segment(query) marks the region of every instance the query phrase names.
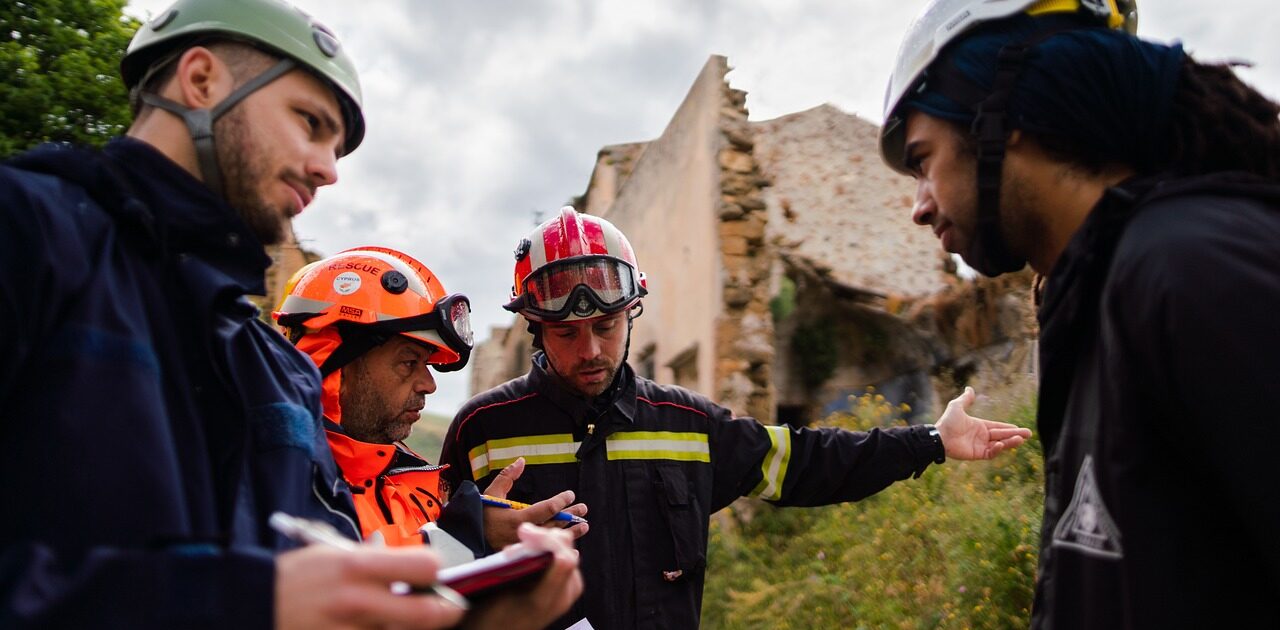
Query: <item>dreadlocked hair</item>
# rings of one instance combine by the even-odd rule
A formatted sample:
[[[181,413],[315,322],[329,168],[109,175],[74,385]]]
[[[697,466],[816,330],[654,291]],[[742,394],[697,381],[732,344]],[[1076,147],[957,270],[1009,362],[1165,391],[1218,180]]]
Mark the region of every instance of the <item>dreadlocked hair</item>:
[[[1242,62],[1214,63],[1200,63],[1186,55],[1171,109],[1171,132],[1168,167],[1182,174],[1192,175],[1224,171],[1243,171],[1273,179],[1280,179],[1280,105],[1264,96],[1238,78],[1231,67],[1250,65]]]

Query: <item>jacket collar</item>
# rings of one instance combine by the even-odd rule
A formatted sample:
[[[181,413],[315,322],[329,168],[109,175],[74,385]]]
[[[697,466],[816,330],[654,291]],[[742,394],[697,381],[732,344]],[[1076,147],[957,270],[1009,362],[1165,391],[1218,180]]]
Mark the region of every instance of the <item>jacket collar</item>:
[[[173,253],[190,252],[209,262],[242,286],[250,293],[265,294],[265,271],[271,262],[262,245],[252,233],[236,211],[201,182],[149,144],[130,137],[121,137],[111,141],[103,151],[117,171],[129,180],[127,184],[133,194],[149,209],[162,233],[165,247]]]
[[[376,444],[359,441],[341,432],[341,428],[330,422],[326,422],[326,437],[335,459],[345,478],[354,485],[360,485],[366,480],[371,480],[391,472],[413,469],[429,472],[443,469],[445,466],[433,466],[426,460],[401,444]]]
[[[1255,175],[1241,172],[1219,172],[1189,177],[1176,177],[1169,173],[1131,178],[1108,189],[1070,240],[1045,281],[1043,301],[1038,316],[1042,327],[1051,319],[1060,319],[1059,310],[1070,320],[1080,314],[1081,296],[1088,294],[1091,288],[1098,289],[1093,283],[1103,281],[1113,253],[1130,219],[1143,207],[1163,198],[1201,194],[1256,198],[1280,203],[1280,184]]]
[[[530,388],[545,397],[571,417],[575,423],[580,423],[589,416],[605,415],[608,411],[613,410],[629,424],[634,422],[637,392],[635,374],[627,363],[623,362],[616,374],[613,384],[603,393],[593,399],[588,399],[569,390],[562,385],[557,377],[549,372],[547,358],[544,352],[539,351],[533,356],[529,376]]]

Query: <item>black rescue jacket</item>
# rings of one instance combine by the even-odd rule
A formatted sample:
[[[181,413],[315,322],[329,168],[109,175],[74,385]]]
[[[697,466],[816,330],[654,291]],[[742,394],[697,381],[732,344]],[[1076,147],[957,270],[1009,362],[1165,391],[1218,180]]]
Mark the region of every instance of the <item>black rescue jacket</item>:
[[[1280,627],[1280,487],[1277,478],[1277,422],[1280,406],[1280,185],[1241,174],[1217,174],[1190,179],[1133,180],[1108,190],[1071,242],[1049,276],[1040,313],[1042,379],[1038,421],[1046,455],[1046,498],[1033,628],[1089,628]]]
[[[528,465],[509,497],[532,504],[570,488],[589,509],[590,532],[578,541],[586,592],[576,605],[555,627],[563,627],[585,616],[598,629],[655,628],[691,629],[699,624],[710,515],[742,496],[760,497],[778,505],[810,506],[862,499],[897,481],[917,474],[942,455],[940,446],[922,426],[859,433],[828,428],[796,430],[785,426],[766,426],[750,418],[734,418],[729,410],[683,388],[660,385],[638,376],[624,363],[612,389],[592,402],[576,397],[557,384],[545,369],[545,355],[538,354],[529,374],[475,397],[458,412],[446,437],[441,460],[451,466],[444,474],[450,483],[472,478],[483,488],[501,469],[523,455]]]

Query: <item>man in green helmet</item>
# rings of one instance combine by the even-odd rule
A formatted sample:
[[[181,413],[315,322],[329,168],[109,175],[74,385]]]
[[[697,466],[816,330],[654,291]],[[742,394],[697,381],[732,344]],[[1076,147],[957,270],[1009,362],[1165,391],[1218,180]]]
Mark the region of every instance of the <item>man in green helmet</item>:
[[[336,160],[358,147],[365,129],[355,68],[332,33],[297,9],[276,0],[181,0],[140,29],[121,64],[137,117],[129,132],[99,152],[63,146],[43,146],[0,167],[0,471],[9,491],[0,528],[0,628],[48,627],[203,628],[451,627],[463,620],[463,611],[434,596],[392,594],[396,582],[426,586],[436,580],[437,558],[429,549],[345,551],[319,546],[301,549],[267,526],[273,512],[314,519],[358,540],[349,490],[341,481],[320,425],[320,380],[313,363],[257,318],[245,295],[263,292],[264,245],[278,242],[321,187],[336,182]],[[582,588],[568,534],[526,527],[521,540],[555,552],[553,568],[530,592],[492,600],[464,620],[476,626],[539,627],[566,609]]]

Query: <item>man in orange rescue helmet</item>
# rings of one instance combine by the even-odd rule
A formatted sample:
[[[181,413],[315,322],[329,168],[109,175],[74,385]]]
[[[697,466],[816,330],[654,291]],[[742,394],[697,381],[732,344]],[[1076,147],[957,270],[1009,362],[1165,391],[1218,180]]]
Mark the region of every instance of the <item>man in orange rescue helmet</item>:
[[[295,274],[275,318],[292,341],[318,365],[323,379],[322,402],[328,442],[353,496],[361,533],[367,539],[380,539],[391,545],[423,544],[423,525],[434,522],[479,555],[486,551],[481,503],[474,484],[466,481],[451,493],[439,476],[444,466],[434,466],[403,443],[436,385],[428,366],[444,373],[465,367],[472,347],[469,300],[462,294],[448,294],[437,277],[423,264],[402,252],[380,247],[360,247],[308,265]],[[571,506],[572,493],[563,493],[523,510],[490,510],[489,519],[505,519],[504,526],[492,526],[487,542],[494,549],[516,542],[515,529],[520,522],[544,522],[561,509],[585,515],[585,506]],[[504,495],[509,481],[501,478],[488,492]],[[573,531],[584,534],[585,524]]]

